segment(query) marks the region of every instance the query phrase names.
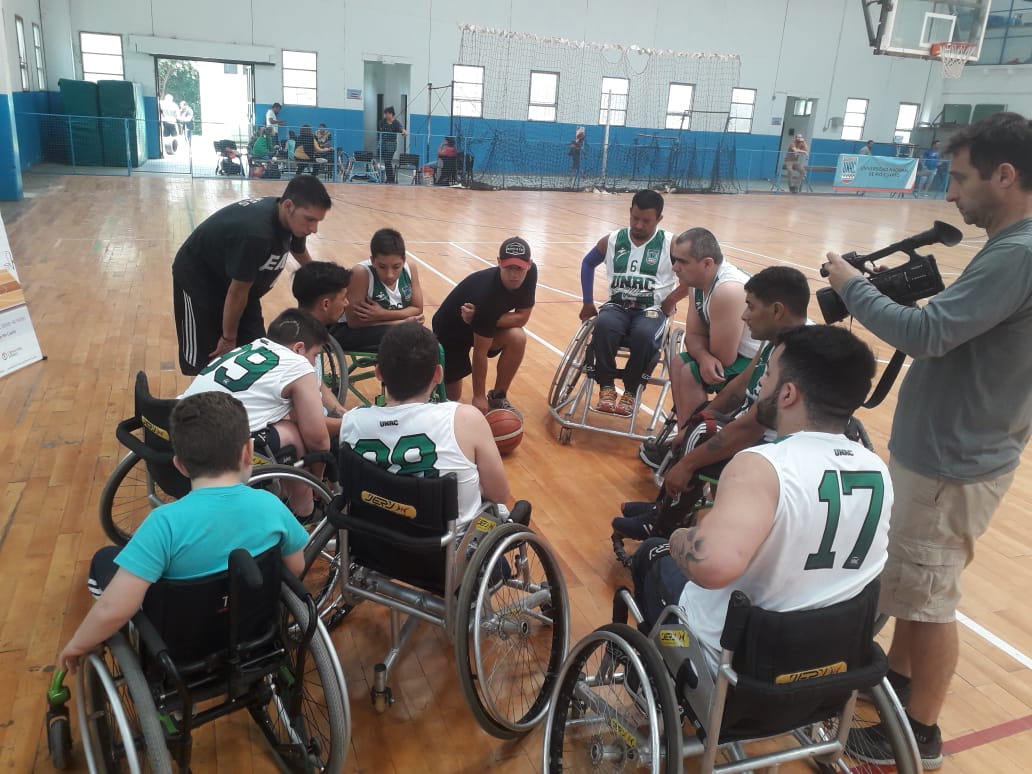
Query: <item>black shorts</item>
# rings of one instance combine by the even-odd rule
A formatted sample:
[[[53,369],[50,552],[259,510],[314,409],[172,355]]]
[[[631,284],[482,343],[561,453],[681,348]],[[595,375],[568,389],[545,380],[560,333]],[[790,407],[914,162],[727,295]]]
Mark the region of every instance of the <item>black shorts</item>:
[[[472,344],[454,343],[441,342],[444,355],[444,381],[446,385],[460,381],[473,372],[471,358]],[[502,351],[498,349],[489,349],[488,358],[494,358]]]
[[[208,354],[215,350],[222,334],[223,304],[209,305],[189,295],[173,277],[174,315],[179,348],[180,369],[184,375],[196,376],[209,363]],[[265,328],[259,300],[253,299],[248,302],[239,321],[236,346],[241,346],[265,335]]]

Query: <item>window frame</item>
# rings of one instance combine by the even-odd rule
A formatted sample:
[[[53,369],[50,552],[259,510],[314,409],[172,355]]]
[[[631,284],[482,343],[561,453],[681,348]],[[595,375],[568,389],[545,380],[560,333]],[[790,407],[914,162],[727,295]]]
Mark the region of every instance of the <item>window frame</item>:
[[[46,69],[44,52],[42,40],[42,34],[40,25],[32,22],[33,38],[34,60],[37,78],[37,88],[42,91],[47,89]]]
[[[281,67],[282,103],[286,104],[318,106],[318,52],[293,49],[281,49]],[[304,67],[287,65],[288,59],[295,55],[303,57],[314,57],[313,67]],[[289,82],[296,76],[302,76],[295,82]],[[309,79],[312,85],[308,85]]]
[[[31,82],[29,76],[27,43],[25,36],[25,27],[23,18],[19,15],[15,15],[15,21],[18,59],[22,91],[31,91]]]
[[[101,33],[86,31],[79,31],[79,46],[80,62],[83,80],[95,82],[102,80],[125,80],[125,73],[124,52],[122,34]],[[119,40],[119,51],[117,55],[105,52],[101,52],[92,50],[88,51],[84,48],[84,36],[93,36],[102,38],[115,39]],[[117,58],[119,65],[118,73],[112,71],[102,72],[86,68],[87,55],[93,57],[104,57]]]
[[[751,134],[755,115],[757,89],[753,88],[739,87],[732,87],[731,108],[729,114],[728,131],[734,133],[744,133]],[[735,100],[735,92],[749,92],[752,97],[751,102],[743,102]],[[734,115],[736,105],[739,105],[748,107],[748,116],[742,116]],[[747,122],[745,129],[736,128],[735,122],[742,121]]]
[[[600,100],[599,125],[620,126],[626,126],[629,95],[630,79],[616,76],[603,76],[600,86]],[[606,81],[622,82],[625,88],[623,92],[606,91]],[[623,97],[623,107],[614,107],[612,103],[612,97]],[[618,114],[619,120],[612,120],[614,114]]]
[[[674,130],[689,130],[691,127],[691,113],[694,102],[694,95],[696,84],[677,82],[670,82],[668,85],[668,97],[665,116],[664,128]],[[675,87],[687,88],[690,92],[687,111],[672,112],[671,105],[674,98]]]
[[[530,75],[528,106],[528,120],[539,122],[557,122],[560,73],[555,71],[531,70]],[[534,86],[535,76],[549,76],[554,77],[554,86],[551,102],[534,102],[534,96],[535,90]],[[550,111],[551,117],[541,117],[535,116],[535,109],[546,114]]]
[[[453,67],[452,78],[452,111],[454,116],[476,118],[483,118],[484,90],[484,80],[485,70],[484,66],[478,65],[461,64],[455,63]],[[458,68],[462,68],[479,72],[480,81],[463,80],[456,77],[460,74]],[[469,91],[477,94],[466,94],[466,87],[471,87]],[[461,97],[459,91],[463,92]]]
[[[844,140],[859,141],[863,139],[863,135],[866,122],[866,114],[869,108],[870,100],[865,98],[851,98],[846,99],[845,109],[843,115],[843,123],[840,138]],[[863,111],[850,110],[850,104],[854,102],[863,102]],[[860,116],[859,123],[849,121],[851,116]]]
[[[917,124],[917,120],[920,112],[920,104],[905,101],[901,101],[899,105],[893,136],[894,142],[897,135],[901,135],[900,143],[905,144],[910,144],[912,133]],[[913,120],[908,127],[904,127],[901,123],[901,115],[905,106],[912,107],[914,110]]]

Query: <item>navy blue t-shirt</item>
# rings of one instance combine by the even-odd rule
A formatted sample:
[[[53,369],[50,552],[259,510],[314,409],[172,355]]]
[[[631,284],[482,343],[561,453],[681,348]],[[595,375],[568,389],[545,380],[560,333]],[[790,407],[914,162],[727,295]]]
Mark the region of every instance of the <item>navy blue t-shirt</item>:
[[[502,284],[498,266],[476,272],[463,279],[447,296],[432,319],[432,329],[442,344],[472,344],[474,333],[487,338],[493,338],[496,332],[498,319],[504,314],[514,310],[530,308],[535,304],[537,269],[535,264],[531,264],[524,281],[518,289],[510,290]],[[461,308],[467,302],[476,306],[472,325],[465,324],[461,316]]]

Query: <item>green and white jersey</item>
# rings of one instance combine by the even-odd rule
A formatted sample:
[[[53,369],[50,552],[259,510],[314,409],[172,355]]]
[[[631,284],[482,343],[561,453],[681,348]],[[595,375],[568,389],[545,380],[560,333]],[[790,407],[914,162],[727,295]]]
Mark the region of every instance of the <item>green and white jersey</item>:
[[[625,228],[611,233],[608,238],[605,264],[610,285],[609,302],[628,308],[645,310],[658,308],[675,287],[677,283],[670,258],[671,234],[659,229],[646,242],[639,246],[634,245],[629,234],[629,229]]]
[[[477,465],[462,452],[455,435],[455,412],[460,404],[456,402],[436,403],[407,403],[398,405],[359,407],[348,412],[341,421],[340,442],[349,445],[359,454],[395,474],[435,477],[455,472],[458,481],[459,524],[468,523],[482,505]]]
[[[180,397],[211,391],[227,392],[240,400],[247,412],[251,432],[257,432],[285,418],[292,408],[292,402],[283,396],[283,390],[299,378],[312,372],[313,366],[304,356],[266,338],[262,338],[226,353],[205,367]]]
[[[693,289],[693,302],[700,318],[708,331],[710,326],[710,319],[709,308],[712,295],[719,286],[729,282],[744,285],[749,279],[749,275],[725,259],[719,266],[717,273],[708,291],[698,288]],[[752,337],[747,325],[743,325],[742,331],[738,347],[738,356],[751,359],[759,349],[761,342]]]
[[[889,520],[893,498],[892,485],[886,466],[876,454],[838,434],[799,432],[771,443],[745,449],[738,454],[757,454],[768,460],[778,476],[779,494],[772,528],[743,575],[724,589],[709,590],[688,581],[679,599],[714,670],[720,655],[720,638],[732,590],[742,590],[757,607],[780,612],[810,609],[830,605],[853,597],[880,573],[886,560]]]
[[[391,310],[403,309],[411,304],[412,294],[412,286],[410,270],[407,265],[403,266],[401,273],[393,287],[388,286],[381,282],[372,266],[370,261],[368,260],[360,264],[355,268],[363,268],[368,272],[369,278],[367,296],[384,309]]]

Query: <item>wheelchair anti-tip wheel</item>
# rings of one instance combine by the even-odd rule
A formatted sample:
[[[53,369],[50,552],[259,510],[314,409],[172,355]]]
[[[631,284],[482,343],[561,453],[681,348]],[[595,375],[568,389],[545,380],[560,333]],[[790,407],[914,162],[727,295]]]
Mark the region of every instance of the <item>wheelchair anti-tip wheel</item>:
[[[154,508],[176,499],[163,491],[150,475],[145,461],[134,452],[129,452],[119,462],[104,486],[99,503],[99,516],[102,529],[110,540],[118,546],[124,546],[135,532],[146,517]]]
[[[544,772],[596,772],[602,770],[642,770],[657,774],[680,774],[683,770],[680,714],[671,679],[659,653],[643,634],[624,624],[608,624],[591,633],[578,643],[562,667],[546,720],[543,750]]]
[[[136,656],[123,634],[119,632],[109,638],[100,655],[92,654],[83,659],[76,695],[80,732],[90,772],[110,772],[115,771],[172,773],[173,768],[159,717],[151,693]]]
[[[583,321],[567,348],[554,375],[548,394],[548,405],[552,408],[557,408],[570,398],[573,394],[576,386],[584,371],[588,348],[591,338],[595,322],[595,317]]]
[[[457,603],[455,647],[461,687],[477,720],[488,733],[503,739],[515,738],[532,730],[544,717],[557,674],[568,649],[569,609],[565,586],[557,561],[542,538],[523,525],[507,522],[494,528],[482,539],[467,566],[460,587]]]
[[[279,759],[293,772],[342,771],[350,740],[351,724],[349,703],[344,688],[343,674],[328,634],[317,616],[313,622],[308,604],[285,585],[281,594],[283,609],[281,632],[287,664],[266,678],[270,699],[263,706],[251,708],[251,713]],[[313,623],[316,628],[309,642],[305,643],[305,634]]]

